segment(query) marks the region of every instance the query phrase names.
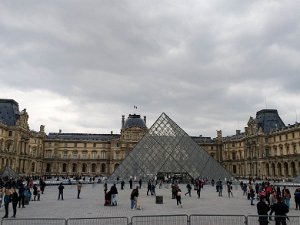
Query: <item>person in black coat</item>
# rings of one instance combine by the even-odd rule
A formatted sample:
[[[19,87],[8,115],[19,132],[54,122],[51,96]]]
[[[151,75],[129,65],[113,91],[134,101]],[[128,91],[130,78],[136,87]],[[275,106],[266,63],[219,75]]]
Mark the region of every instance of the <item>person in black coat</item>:
[[[19,209],[22,203],[22,207],[25,208],[25,188],[23,183],[21,183],[19,187]]]
[[[60,200],[61,197],[61,200],[65,200],[63,198],[63,192],[64,188],[63,183],[60,183],[58,187],[59,192],[58,196],[58,200]]]
[[[300,208],[300,188],[297,188],[294,193],[294,196],[296,208],[294,209],[299,210]]]
[[[262,225],[267,225],[268,223],[268,212],[270,209],[270,207],[265,203],[267,202],[265,202],[263,197],[260,197],[260,201],[257,204],[257,212],[259,216],[259,224]]]
[[[286,223],[287,215],[286,215],[289,211],[289,207],[285,204],[283,203],[283,199],[280,195],[277,199],[277,203],[272,206],[272,208],[275,213],[275,225],[286,225]]]
[[[18,192],[17,194],[15,187],[12,192],[11,198],[13,211],[13,216],[11,217],[15,218],[16,217],[17,207],[19,201],[19,197]]]

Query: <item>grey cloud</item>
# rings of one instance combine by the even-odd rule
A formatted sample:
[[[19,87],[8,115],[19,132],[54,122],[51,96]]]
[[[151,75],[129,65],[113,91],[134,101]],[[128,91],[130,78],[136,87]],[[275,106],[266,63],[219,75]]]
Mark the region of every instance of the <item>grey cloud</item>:
[[[192,134],[215,135],[215,130],[225,128],[234,133],[238,120],[241,127],[245,126],[248,118],[265,106],[265,98],[269,98],[270,104],[275,106],[280,93],[285,96],[294,96],[298,94],[299,72],[299,15],[297,11],[300,3],[293,1],[211,1],[207,2],[201,1],[125,1],[108,0],[96,1],[69,1],[33,1],[17,4],[12,1],[1,1],[0,6],[0,84],[28,93],[34,90],[45,90],[70,99],[72,106],[69,113],[75,113],[79,118],[73,118],[73,125],[63,124],[68,129],[81,130],[120,130],[120,115],[130,113],[132,105],[139,105],[148,118],[149,123],[154,121],[163,111],[172,115],[184,129]],[[47,115],[53,123],[61,124],[59,116]]]

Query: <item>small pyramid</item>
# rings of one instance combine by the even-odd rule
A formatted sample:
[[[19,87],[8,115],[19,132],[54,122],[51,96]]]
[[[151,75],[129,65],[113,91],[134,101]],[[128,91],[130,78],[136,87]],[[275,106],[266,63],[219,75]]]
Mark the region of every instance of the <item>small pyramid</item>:
[[[0,173],[0,177],[2,178],[6,178],[5,177],[10,179],[11,178],[16,178],[20,176],[12,169],[8,166],[5,166],[5,167],[1,169]]]
[[[295,183],[300,183],[300,175],[299,175],[292,181]]]
[[[191,138],[187,133],[183,130],[163,112],[160,116],[134,148],[127,156],[109,178],[111,180],[116,180],[117,178],[127,180],[131,178],[147,180],[152,179],[158,176],[162,176],[178,174],[183,174],[190,178],[205,178],[219,180],[230,179],[233,177],[226,169],[195,142]]]

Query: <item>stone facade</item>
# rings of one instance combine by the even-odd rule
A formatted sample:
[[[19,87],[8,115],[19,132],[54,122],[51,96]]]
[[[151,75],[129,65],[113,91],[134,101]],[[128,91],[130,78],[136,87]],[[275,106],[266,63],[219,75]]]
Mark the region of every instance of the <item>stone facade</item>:
[[[145,116],[142,120],[139,115],[129,115],[127,119],[122,115],[120,134],[93,134],[65,133],[61,132],[45,134],[45,127],[41,126],[38,132],[29,130],[28,120],[29,116],[25,109],[19,113],[18,103],[9,99],[0,99],[0,169],[7,165],[20,174],[27,175],[60,175],[71,176],[76,175],[109,176],[148,130]],[[300,124],[285,126],[278,115],[276,110],[260,110],[255,119],[250,117],[244,132],[238,130],[234,136],[223,137],[221,130],[217,132],[217,138],[203,137],[192,137],[192,139],[202,147],[236,177],[253,177],[281,179],[296,177],[300,172]],[[6,118],[3,114],[9,114],[10,106],[12,114]]]

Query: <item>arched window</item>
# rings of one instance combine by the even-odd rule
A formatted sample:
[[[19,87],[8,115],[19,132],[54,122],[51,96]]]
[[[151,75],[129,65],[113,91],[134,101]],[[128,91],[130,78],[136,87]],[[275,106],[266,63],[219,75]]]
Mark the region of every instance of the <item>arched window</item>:
[[[93,173],[96,172],[96,164],[92,164],[92,169],[91,169]]]
[[[118,168],[119,164],[115,164],[114,170],[115,169],[116,170]]]
[[[64,162],[62,172],[67,172],[67,164],[65,163]]]
[[[51,172],[51,164],[49,163],[47,163],[46,168],[46,172],[49,172],[47,173]]]
[[[35,172],[35,163],[33,162],[32,161],[31,172]]]
[[[84,172],[84,173],[88,171],[86,171],[87,169],[87,165],[86,164],[82,164],[82,172]]]
[[[106,172],[106,165],[105,164],[101,164],[101,172],[104,173]]]
[[[233,173],[236,173],[236,165],[233,165]]]
[[[72,167],[72,172],[75,173],[77,172],[77,164],[74,163]]]

